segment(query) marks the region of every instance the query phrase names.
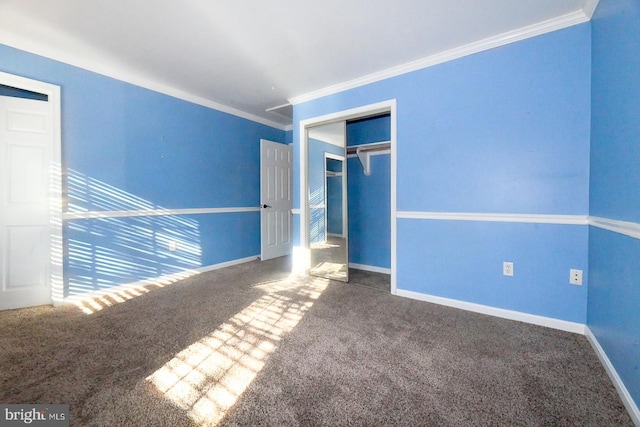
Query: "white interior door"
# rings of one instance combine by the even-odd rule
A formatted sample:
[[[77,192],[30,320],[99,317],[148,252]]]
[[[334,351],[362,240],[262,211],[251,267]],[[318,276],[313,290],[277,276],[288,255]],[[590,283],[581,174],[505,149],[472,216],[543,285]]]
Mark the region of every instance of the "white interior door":
[[[261,139],[261,259],[266,260],[290,254],[292,249],[292,242],[291,238],[292,230],[291,218],[292,204],[292,146]]]
[[[51,233],[49,221],[49,168],[52,160],[53,142],[52,119],[48,102],[0,96],[0,309],[16,308],[51,303],[50,262],[50,245]]]

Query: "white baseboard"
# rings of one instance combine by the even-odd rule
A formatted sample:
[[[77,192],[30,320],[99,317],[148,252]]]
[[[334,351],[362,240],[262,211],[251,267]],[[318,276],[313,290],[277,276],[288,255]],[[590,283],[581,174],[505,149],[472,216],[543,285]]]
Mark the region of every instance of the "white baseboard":
[[[186,270],[153,278],[145,279],[130,283],[118,285],[100,290],[96,290],[81,294],[74,295],[64,298],[63,303],[76,303],[90,299],[107,296],[133,290],[139,291],[146,286],[153,285],[165,286],[183,279],[202,273],[240,264],[256,260],[260,257],[256,255],[249,257],[233,260],[212,265]]]
[[[615,368],[609,359],[604,350],[600,345],[597,339],[588,326],[585,326],[585,335],[605,369],[620,397],[632,420],[636,426],[640,426],[640,411],[617,372]]]
[[[584,335],[585,333],[585,324],[567,321],[536,315],[530,314],[473,303],[441,297],[429,295],[411,291],[397,289],[395,295],[451,307],[493,316],[551,328]]]
[[[386,274],[391,274],[391,270],[390,268],[386,268],[354,263],[349,263],[349,267],[352,268],[367,271]]]
[[[241,264],[253,261],[259,259],[261,255],[256,255],[247,257],[230,261],[219,263],[213,265],[201,267],[195,270],[201,273],[215,270],[227,267]]]

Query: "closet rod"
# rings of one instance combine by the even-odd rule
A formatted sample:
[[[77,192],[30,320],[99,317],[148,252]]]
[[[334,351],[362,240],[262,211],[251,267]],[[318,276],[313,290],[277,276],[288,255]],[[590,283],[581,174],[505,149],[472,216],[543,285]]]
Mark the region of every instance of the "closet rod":
[[[390,149],[390,142],[383,142],[379,143],[373,143],[356,145],[347,147],[347,155],[357,154],[358,152],[362,153],[367,152],[384,151]]]

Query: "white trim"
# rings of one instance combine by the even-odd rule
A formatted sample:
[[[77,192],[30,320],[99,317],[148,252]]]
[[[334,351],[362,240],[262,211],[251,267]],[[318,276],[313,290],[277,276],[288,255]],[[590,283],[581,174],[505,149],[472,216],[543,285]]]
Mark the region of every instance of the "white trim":
[[[61,127],[61,91],[59,86],[6,73],[0,71],[0,83],[17,88],[47,95],[48,105],[50,109],[52,127],[51,131],[52,141],[52,150],[51,155],[52,163],[49,172],[49,219],[50,231],[49,264],[49,284],[51,291],[51,303],[56,306],[62,303],[64,278],[63,277],[63,255],[62,220],[63,211],[62,194],[62,183],[61,148],[62,144]]]
[[[15,35],[0,31],[0,39],[3,44],[23,51],[41,56],[86,70],[143,88],[215,110],[281,130],[287,130],[287,125],[263,118],[184,91],[160,82],[154,81],[147,76],[133,71],[122,66],[114,65],[113,60],[98,61],[65,52],[61,49],[52,50]]]
[[[406,290],[397,290],[396,295],[427,302],[493,316],[551,328],[568,332],[583,334],[585,333],[585,324],[567,321],[505,309],[441,297],[424,294]]]
[[[594,0],[588,0],[585,10],[581,10],[525,27],[504,33],[439,53],[414,61],[380,71],[351,80],[287,99],[290,104],[295,105],[362,86],[422,69],[484,51],[547,33],[590,21],[590,16],[587,14]]]
[[[352,268],[360,270],[378,273],[389,274],[391,274],[391,270],[390,268],[386,268],[374,266],[355,263],[349,263],[349,268]]]
[[[299,179],[300,183],[300,204],[304,207],[299,209],[300,217],[300,251],[303,255],[308,249],[308,239],[306,227],[306,222],[308,217],[307,196],[308,187],[307,164],[308,155],[307,151],[307,128],[342,120],[347,120],[380,113],[390,113],[390,138],[391,148],[390,171],[391,199],[390,203],[391,215],[391,294],[396,294],[396,237],[397,233],[396,214],[396,184],[397,142],[396,138],[397,130],[397,101],[392,99],[376,103],[306,119],[299,121],[300,171]],[[295,270],[300,270],[300,266],[293,265]]]
[[[589,225],[610,231],[628,236],[633,238],[640,239],[640,225],[639,223],[616,220],[606,218],[590,216],[588,220]]]
[[[397,155],[398,151],[397,130],[397,121],[396,100],[394,99],[391,104],[390,110],[390,133],[391,153],[390,157],[391,205],[391,228],[390,232],[391,238],[391,258],[390,262],[391,268],[391,282],[390,291],[393,295],[397,294],[397,187]]]
[[[292,212],[293,215],[300,215],[301,213],[301,209],[299,208],[293,208],[291,212]]]
[[[396,213],[398,218],[409,219],[442,220],[471,221],[500,222],[563,224],[576,225],[588,225],[588,218],[586,215],[559,215],[537,214],[520,214],[498,213],[478,213],[456,212],[429,212],[407,211],[401,211]]]
[[[594,14],[599,2],[599,0],[586,0],[583,10],[588,20],[591,20]]]
[[[100,218],[138,217],[143,216],[187,215],[196,214],[230,213],[251,212],[256,212],[260,211],[260,207],[231,207],[227,208],[198,208],[176,209],[160,209],[138,210],[116,211],[97,211],[75,212],[64,212],[61,219],[65,220]]]
[[[634,401],[616,370],[595,336],[588,326],[585,326],[585,335],[605,369],[620,397],[632,420],[636,426],[640,426],[640,410]]]
[[[130,283],[118,285],[111,287],[71,296],[64,298],[64,303],[78,303],[89,299],[102,297],[125,291],[152,285],[165,285],[202,273],[219,269],[249,262],[259,259],[259,255],[255,255],[249,257],[223,262],[211,265],[160,276],[153,278],[145,279]]]

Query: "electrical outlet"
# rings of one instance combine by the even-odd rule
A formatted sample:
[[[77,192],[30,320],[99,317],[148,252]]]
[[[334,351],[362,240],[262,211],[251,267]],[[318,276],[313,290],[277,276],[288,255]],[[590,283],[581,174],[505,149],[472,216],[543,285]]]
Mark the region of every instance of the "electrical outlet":
[[[514,266],[513,262],[503,262],[503,275],[506,276],[514,276]]]
[[[583,279],[583,272],[582,270],[574,269],[570,269],[570,284],[577,285],[582,285]]]
[[[177,242],[175,241],[170,241],[169,244],[169,250],[172,251],[176,251],[177,249]]]

